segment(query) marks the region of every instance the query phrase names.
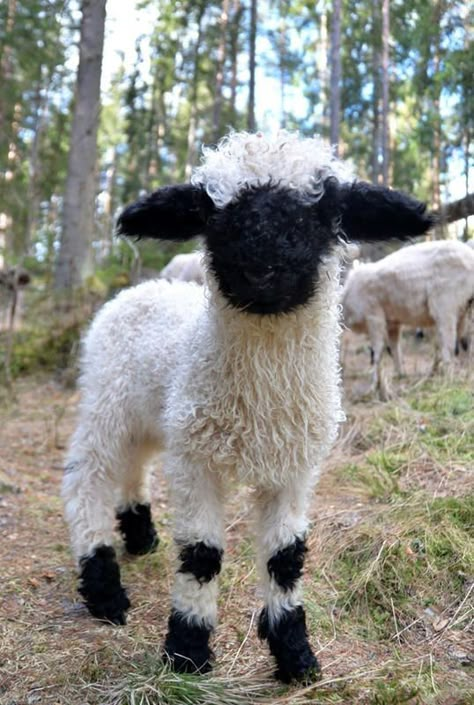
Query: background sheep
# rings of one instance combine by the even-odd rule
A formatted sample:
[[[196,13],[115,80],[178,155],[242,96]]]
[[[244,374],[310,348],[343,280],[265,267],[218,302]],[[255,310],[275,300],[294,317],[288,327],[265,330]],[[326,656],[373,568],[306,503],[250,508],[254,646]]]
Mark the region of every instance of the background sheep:
[[[160,272],[159,277],[168,281],[178,280],[181,281],[194,282],[201,285],[204,283],[203,253],[199,251],[196,252],[177,254],[170,261]]]
[[[465,334],[466,319],[474,294],[474,253],[471,248],[460,242],[447,240],[421,243],[403,248],[374,263],[361,264],[349,273],[343,291],[344,324],[355,332],[368,334],[373,352],[374,372],[374,385],[383,397],[387,396],[387,390],[381,375],[381,362],[384,350],[388,346],[392,354],[396,373],[401,374],[400,330],[402,325],[424,328],[435,326],[437,345],[435,365],[441,360],[445,364],[450,363],[455,352],[457,338]]]
[[[8,269],[0,269],[0,332],[9,330],[10,328],[15,329],[20,328],[23,309],[23,300],[24,290],[31,280],[29,273],[21,267],[12,267]]]
[[[206,152],[203,165],[195,171],[192,184],[165,187],[127,208],[118,222],[122,234],[183,241],[203,234],[209,291],[192,284],[155,281],[125,291],[101,309],[85,339],[81,383],[83,393],[79,423],[69,451],[63,487],[65,511],[80,572],[80,591],[93,615],[122,625],[129,601],[121,582],[113,541],[116,516],[129,553],[145,553],[157,545],[143,463],[152,452],[164,449],[163,464],[174,506],[174,535],[178,556],[165,651],[175,669],[207,671],[210,667],[209,638],[217,619],[217,581],[224,549],[224,505],[230,477],[250,483],[255,489],[258,565],[265,603],[259,619],[259,635],[267,641],[277,663],[277,676],[284,682],[318,673],[319,667],[308,640],[299,586],[306,550],[306,510],[309,494],[342,420],[338,347],[340,333],[339,314],[341,237],[370,240],[423,234],[432,223],[422,204],[392,190],[352,181],[348,167],[334,158],[330,147],[321,141],[281,132],[275,141],[256,135],[234,133]]]

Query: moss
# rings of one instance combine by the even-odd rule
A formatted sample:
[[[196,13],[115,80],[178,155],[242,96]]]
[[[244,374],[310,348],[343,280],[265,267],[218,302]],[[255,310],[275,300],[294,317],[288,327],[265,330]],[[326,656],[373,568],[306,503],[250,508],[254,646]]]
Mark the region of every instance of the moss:
[[[64,370],[72,365],[78,350],[82,324],[76,321],[59,329],[41,330],[24,330],[16,333],[12,350],[11,365],[11,371],[13,378],[23,374],[29,374],[39,371],[53,371]]]

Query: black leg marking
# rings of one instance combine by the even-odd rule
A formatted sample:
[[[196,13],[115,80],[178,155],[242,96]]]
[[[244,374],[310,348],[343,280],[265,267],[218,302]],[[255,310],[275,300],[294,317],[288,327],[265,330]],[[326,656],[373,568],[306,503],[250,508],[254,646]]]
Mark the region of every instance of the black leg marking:
[[[260,615],[258,629],[258,634],[261,639],[267,639],[271,654],[275,657],[277,665],[275,677],[285,683],[289,683],[294,680],[310,682],[321,678],[321,671],[318,662],[309,645],[306,627],[304,610],[301,605],[291,610],[285,610],[278,621],[270,624],[267,609],[263,610]]]
[[[174,670],[183,673],[205,673],[211,671],[213,654],[209,646],[209,640],[211,628],[202,625],[190,623],[184,615],[177,611],[173,610],[169,618],[167,635],[164,646],[165,654]]]
[[[202,541],[195,544],[185,545],[179,553],[179,558],[181,562],[179,572],[186,573],[192,573],[199,583],[207,583],[219,573],[221,569],[223,550],[219,548],[207,545]]]
[[[286,591],[294,589],[297,581],[302,574],[305,556],[307,549],[304,539],[296,538],[294,542],[285,548],[280,550],[269,559],[267,563],[267,568],[269,573],[282,588]]]
[[[117,514],[117,518],[119,523],[119,530],[124,539],[126,548],[129,554],[140,555],[152,552],[158,547],[159,540],[151,516],[151,509],[149,504],[137,504]]]
[[[103,545],[96,548],[90,556],[85,556],[80,559],[81,572],[78,591],[83,596],[86,605],[93,616],[99,619],[121,625],[126,624],[126,611],[130,606],[130,602],[125,591],[120,582],[120,569],[116,559],[115,550],[110,546]]]

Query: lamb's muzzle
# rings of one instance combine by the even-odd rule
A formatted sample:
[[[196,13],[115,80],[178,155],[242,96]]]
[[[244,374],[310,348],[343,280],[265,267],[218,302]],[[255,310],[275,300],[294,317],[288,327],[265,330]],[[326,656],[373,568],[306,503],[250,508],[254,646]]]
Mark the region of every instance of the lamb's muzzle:
[[[217,584],[225,543],[224,509],[229,477],[235,477],[255,487],[257,557],[264,602],[258,633],[267,641],[277,664],[277,676],[284,681],[317,677],[320,669],[309,642],[300,591],[306,548],[307,506],[322,463],[334,442],[342,416],[339,362],[340,259],[346,239],[404,238],[423,233],[432,222],[423,205],[399,192],[351,181],[350,171],[322,141],[281,132],[274,141],[257,134],[233,133],[206,154],[203,164],[196,172],[192,184],[165,187],[125,209],[118,223],[122,235],[177,240],[203,235],[208,289],[183,282],[152,281],[127,290],[101,309],[85,338],[82,363],[80,419],[69,450],[63,493],[73,548],[81,570],[81,591],[93,615],[119,624],[125,621],[128,599],[122,587],[113,544],[117,511],[126,546],[135,554],[155,549],[156,537],[149,508],[150,495],[145,468],[150,454],[161,450],[172,499],[177,562],[165,651],[176,670],[207,671],[212,658],[209,640],[217,619]]]

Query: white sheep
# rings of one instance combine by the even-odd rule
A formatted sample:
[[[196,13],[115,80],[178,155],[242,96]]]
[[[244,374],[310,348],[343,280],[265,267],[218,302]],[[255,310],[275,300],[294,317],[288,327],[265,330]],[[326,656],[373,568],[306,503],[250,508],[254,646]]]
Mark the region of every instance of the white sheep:
[[[445,367],[451,362],[455,352],[457,338],[461,339],[469,309],[474,297],[474,251],[459,241],[442,240],[420,243],[404,247],[376,262],[361,264],[349,273],[343,291],[344,324],[355,332],[368,334],[373,352],[374,372],[373,384],[383,398],[387,398],[387,389],[381,374],[381,360],[386,346],[391,351],[396,372],[402,375],[402,364],[400,346],[400,330],[403,325],[422,328],[434,326],[436,330],[437,348],[435,366],[441,361]]]
[[[180,253],[174,256],[166,266],[160,271],[159,278],[169,281],[175,281],[173,280],[192,282],[202,285],[204,281],[203,253],[199,251],[188,253]]]
[[[300,584],[305,554],[306,514],[310,493],[343,419],[339,371],[340,255],[346,248],[341,238],[375,240],[423,233],[432,223],[422,203],[391,190],[353,181],[349,170],[319,138],[307,139],[283,131],[273,140],[259,134],[233,133],[204,154],[204,163],[196,170],[191,184],[165,187],[127,208],[118,220],[121,234],[181,241],[203,235],[208,288],[182,282],[150,281],[121,293],[99,312],[83,343],[80,421],[70,445],[63,485],[65,511],[80,572],[80,590],[93,616],[123,625],[129,604],[113,546],[116,516],[129,553],[144,553],[156,547],[157,537],[152,520],[145,462],[152,453],[163,450],[163,467],[171,489],[177,561],[165,653],[176,670],[205,671],[211,668],[209,638],[217,619],[217,582],[225,541],[224,507],[231,477],[255,487],[258,564],[265,604],[259,619],[259,635],[267,640],[277,663],[277,676],[284,681],[317,675],[319,667],[308,640]]]

